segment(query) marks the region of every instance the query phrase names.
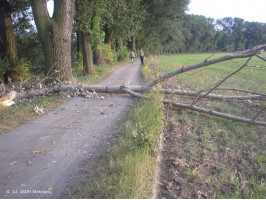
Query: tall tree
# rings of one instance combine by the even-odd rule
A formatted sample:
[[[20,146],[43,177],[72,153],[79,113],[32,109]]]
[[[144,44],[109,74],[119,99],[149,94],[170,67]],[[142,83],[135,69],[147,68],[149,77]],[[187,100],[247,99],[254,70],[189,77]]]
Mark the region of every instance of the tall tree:
[[[73,81],[74,79],[72,74],[71,61],[71,37],[73,21],[74,14],[75,0],[54,0],[54,12],[52,17],[50,17],[47,9],[46,0],[31,0],[32,9],[35,22],[38,30],[38,34],[41,41],[45,59],[45,73],[47,74],[55,71],[54,78],[57,78],[62,81]]]
[[[217,21],[217,25],[220,26],[224,34],[223,33],[222,43],[224,47],[228,47],[227,51],[236,51],[243,50],[245,47],[245,40],[244,33],[245,29],[244,24],[244,20],[239,18],[234,18],[228,17]]]
[[[181,29],[182,29],[181,25],[182,19],[185,15],[185,11],[188,4],[190,0],[166,0],[168,1],[160,0],[141,0],[141,5],[143,5],[148,15],[145,20],[144,24],[138,36],[137,41],[138,46],[147,50],[153,53],[159,53],[167,50],[172,47],[177,45],[182,42],[182,34]]]
[[[75,27],[79,34],[77,35],[81,35],[80,40],[82,44],[83,66],[83,70],[85,74],[92,74],[95,72],[94,69],[93,64],[103,64],[104,60],[101,49],[101,45],[104,40],[105,35],[104,34],[103,27],[105,23],[103,19],[106,7],[105,7],[107,0],[76,0],[76,13],[75,17],[76,25]],[[93,55],[93,50],[94,52],[94,58]]]
[[[266,43],[266,23],[250,22],[246,22],[245,25],[245,29],[244,33],[246,44],[245,42],[246,48],[251,48],[256,45],[263,44],[261,43]]]
[[[93,65],[93,60],[91,40],[90,30],[91,22],[90,24],[91,19],[89,9],[90,1],[81,0],[77,0],[76,3],[76,13],[75,17],[78,41],[77,44],[80,51],[81,49],[83,61],[83,73],[86,74],[94,74],[95,72]]]
[[[218,38],[219,40],[219,35],[215,29],[215,25],[213,19],[198,15],[186,15],[184,18],[182,25],[182,31],[184,39],[184,45],[182,45],[182,51],[191,52],[198,52],[215,51],[217,46]]]
[[[3,60],[6,56],[8,58],[10,65],[9,69],[6,71],[4,76],[5,82],[7,82],[7,78],[12,75],[14,69],[18,61],[17,49],[15,36],[14,32],[14,28],[12,22],[11,14],[12,14],[11,6],[7,0],[1,0],[0,3],[0,55]]]
[[[132,37],[135,37],[138,33],[141,28],[142,28],[144,19],[147,15],[145,10],[141,3],[141,0],[110,0],[107,7],[109,8],[107,11],[106,17],[107,23],[107,27],[108,31],[113,38],[115,38],[119,53],[119,60],[124,60],[125,54],[124,56],[123,49],[124,43],[125,43],[132,40]]]

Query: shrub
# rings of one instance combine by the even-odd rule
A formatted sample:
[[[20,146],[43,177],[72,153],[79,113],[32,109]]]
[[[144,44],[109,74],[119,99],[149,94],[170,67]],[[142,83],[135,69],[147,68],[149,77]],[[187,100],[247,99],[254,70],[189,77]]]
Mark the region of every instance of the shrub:
[[[83,70],[83,56],[81,51],[78,55],[77,63],[76,61],[73,67],[74,72],[82,72]]]
[[[16,80],[21,79],[23,79],[27,77],[28,75],[29,77],[30,68],[31,64],[30,61],[24,58],[21,58],[14,69],[14,77]]]
[[[123,48],[123,52],[125,60],[128,60],[130,56],[129,57],[130,53],[130,51],[125,45]]]
[[[102,47],[102,51],[105,63],[112,64],[116,59],[116,57],[114,51],[112,50],[110,45],[108,44],[103,44]]]

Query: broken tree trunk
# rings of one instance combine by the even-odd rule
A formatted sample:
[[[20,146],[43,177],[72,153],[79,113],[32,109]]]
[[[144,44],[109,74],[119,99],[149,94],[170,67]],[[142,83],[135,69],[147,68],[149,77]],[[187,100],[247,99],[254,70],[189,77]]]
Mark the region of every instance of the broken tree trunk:
[[[219,112],[212,110],[199,107],[192,105],[186,104],[182,104],[177,102],[173,102],[168,100],[164,100],[163,103],[174,107],[183,108],[192,110],[208,114],[213,115],[227,119],[234,120],[232,121],[237,121],[250,124],[257,125],[266,126],[266,122],[256,121],[252,119],[248,119],[235,116]]]
[[[218,86],[228,78],[236,73],[246,66],[248,62],[253,56],[257,56],[257,52],[262,49],[266,48],[266,44],[264,44],[245,51],[240,52],[227,55],[210,60],[206,60],[202,62],[196,64],[184,66],[180,68],[159,76],[159,78],[145,85],[133,86],[109,86],[87,85],[59,85],[48,88],[34,89],[16,94],[16,99],[20,99],[27,98],[39,95],[44,95],[47,93],[51,93],[68,92],[75,91],[78,93],[83,93],[84,91],[102,93],[126,93],[138,98],[148,98],[144,95],[140,94],[140,92],[149,92],[158,91],[162,92],[166,94],[170,94],[183,95],[195,97],[197,101],[202,98],[209,98],[221,100],[228,100],[232,99],[245,100],[255,100],[266,101],[266,94],[259,92],[239,89],[223,88],[218,88]],[[214,87],[196,92],[196,91],[181,90],[169,89],[156,89],[154,86],[161,82],[166,80],[176,75],[195,69],[202,67],[237,58],[248,58],[247,62],[240,68],[228,76],[224,79],[218,82]],[[251,124],[258,125],[266,126],[266,122],[255,121],[264,111],[266,109],[262,109],[253,119],[247,119],[211,110],[203,108],[198,107],[194,105],[188,104],[182,104],[178,102],[173,102],[169,100],[164,100],[163,103],[165,104],[169,104],[173,107],[177,107],[184,108],[196,111],[218,116],[224,118],[242,122]],[[251,95],[231,95],[209,94],[215,90],[230,90],[253,94]]]
[[[0,99],[0,105],[4,106],[5,107],[13,105],[15,102],[13,101],[16,97],[16,92],[14,91],[10,91],[9,93]]]

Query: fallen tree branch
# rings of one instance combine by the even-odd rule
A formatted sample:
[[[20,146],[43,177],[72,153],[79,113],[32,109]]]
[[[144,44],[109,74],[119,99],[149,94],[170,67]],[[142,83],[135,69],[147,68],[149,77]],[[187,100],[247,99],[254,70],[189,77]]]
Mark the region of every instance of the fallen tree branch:
[[[5,97],[0,98],[0,106],[4,106],[5,107],[13,105],[15,102],[13,101],[16,97],[16,92],[14,91],[10,91],[9,93],[4,96]]]
[[[121,90],[128,94],[129,94],[134,97],[140,98],[149,99],[149,98],[141,94],[135,92],[131,90],[125,86],[121,86]]]
[[[262,93],[260,92],[247,90],[234,88],[216,88],[216,90],[229,90],[242,92],[247,93],[259,95],[264,96],[266,96],[266,94],[264,93]]]
[[[50,88],[34,89],[27,91],[22,92],[20,93],[16,93],[16,99],[20,99],[27,98],[40,95],[44,95],[48,93],[52,93],[67,92],[71,90],[86,90],[90,92],[105,93],[127,93],[133,96],[139,97],[142,95],[137,93],[142,92],[152,92],[157,90],[155,89],[150,90],[150,89],[143,86],[109,86],[87,85],[58,85]],[[246,100],[246,99],[253,100],[251,99],[258,100],[265,100],[265,95],[235,95],[229,96],[231,95],[225,95],[213,94],[205,95],[205,93],[200,94],[205,97],[203,98],[221,99],[219,100],[233,99]],[[173,94],[191,96],[197,97],[198,93],[195,91],[181,90],[177,90],[161,89],[160,92],[167,94]]]
[[[123,90],[123,87],[119,86],[108,86],[90,85],[57,85],[49,88],[35,89],[33,89],[28,91],[20,92],[22,93],[17,93],[16,98],[16,99],[20,99],[27,98],[39,95],[43,95],[48,93],[52,93],[67,92],[70,90],[86,90],[90,92],[105,93],[125,93],[125,90]],[[146,87],[142,86],[128,86],[127,88],[132,91],[137,92],[144,92],[149,90]]]
[[[208,92],[203,93],[204,89],[200,93],[198,92],[182,90],[174,90],[162,89],[159,91],[168,94],[174,94],[191,96],[198,97],[197,101],[201,98],[226,99],[238,99],[243,100],[250,99],[261,100],[265,101],[266,94],[253,91],[244,90],[238,89],[229,89],[232,90],[253,94],[255,95],[230,95],[210,94],[214,89],[221,90],[227,90],[224,88],[218,88],[219,85],[246,66],[250,59],[261,49],[266,48],[266,44],[255,47],[252,49],[224,56],[210,60],[206,60],[202,62],[195,64],[186,66],[162,75],[157,79],[153,81],[146,85],[134,86],[110,86],[88,85],[58,85],[48,88],[42,88],[38,89],[34,88],[28,91],[24,91],[16,94],[16,99],[20,99],[32,97],[38,95],[44,95],[48,93],[70,92],[74,91],[81,95],[84,90],[94,93],[118,93],[116,94],[126,93],[132,96],[139,98],[149,98],[139,93],[142,92],[147,92],[158,91],[152,87],[160,82],[170,78],[178,74],[195,69],[206,66],[221,62],[238,58],[248,58],[247,62],[242,66],[222,80],[217,83],[214,87],[210,88]],[[193,105],[183,104],[177,102],[173,102],[168,100],[164,100],[163,103],[168,104],[174,107],[184,108],[201,112],[214,115],[231,120],[238,121],[250,124],[266,126],[266,122],[256,121],[256,120],[261,114],[265,109],[261,110],[252,120],[231,115],[207,109],[198,107]],[[38,86],[45,80],[41,80],[37,85]],[[50,77],[48,76],[46,79]]]
[[[261,59],[261,60],[266,61],[266,58],[263,57],[257,54],[256,56]]]
[[[241,70],[247,65],[250,60],[251,60],[252,56],[242,65],[242,66],[230,74],[225,77],[225,78],[220,81],[212,88],[208,91],[205,95],[201,96],[202,91],[200,91],[198,96],[192,103],[192,105],[196,104],[201,98],[209,94],[213,91],[224,82],[229,78]]]
[[[209,98],[221,100],[228,100],[232,99],[241,100],[266,100],[265,95],[230,95],[212,94],[200,93],[201,98]],[[198,97],[198,92],[194,91],[185,90],[181,90],[165,89],[161,89],[161,93],[162,92],[166,94],[172,94],[188,96]]]
[[[171,106],[176,107],[188,109],[204,113],[217,116],[222,118],[229,119],[235,121],[237,121],[249,124],[256,125],[266,126],[266,122],[256,121],[252,119],[243,118],[227,114],[215,111],[208,109],[203,108],[188,104],[184,104],[167,100],[164,100],[163,103]]]
[[[181,73],[182,73],[199,68],[204,66],[208,66],[214,64],[225,61],[240,58],[245,58],[250,57],[256,55],[259,50],[266,48],[266,44],[264,44],[255,47],[251,49],[227,55],[210,60],[205,60],[205,61],[190,65],[184,66],[180,68],[159,76],[159,78],[149,83],[146,87],[148,87],[150,88],[163,81]]]

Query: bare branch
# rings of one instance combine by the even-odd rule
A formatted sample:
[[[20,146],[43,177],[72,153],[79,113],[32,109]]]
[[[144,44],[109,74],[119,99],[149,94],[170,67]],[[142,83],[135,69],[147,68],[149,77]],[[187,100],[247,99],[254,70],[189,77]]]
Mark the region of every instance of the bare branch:
[[[215,94],[211,94],[201,93],[200,96],[202,98],[209,98],[223,100],[235,99],[242,100],[247,100],[245,99],[254,100],[266,100],[265,96],[264,98],[265,93],[264,95],[259,94],[255,95],[227,95]],[[198,92],[194,91],[185,90],[181,90],[165,89],[161,89],[161,93],[162,92],[166,94],[172,94],[181,95],[197,97],[199,96]]]
[[[214,64],[225,61],[240,58],[245,58],[253,56],[260,50],[266,48],[266,44],[264,44],[255,47],[251,49],[235,53],[212,59],[213,60],[206,60],[202,62],[195,64],[184,66],[180,68],[159,76],[159,78],[149,83],[146,87],[148,87],[150,88],[163,81],[181,73],[182,73],[199,68],[204,66],[208,66]]]
[[[266,58],[263,57],[257,54],[256,56],[261,59],[261,60],[266,61]]]
[[[164,100],[163,103],[175,107],[183,108],[192,110],[208,114],[217,116],[223,118],[228,119],[245,123],[256,125],[266,126],[266,122],[256,121],[251,119],[243,118],[227,114],[211,110],[199,107],[193,105],[177,103],[178,102],[173,102],[168,100]]]
[[[200,99],[201,98],[209,94],[213,91],[220,85],[224,82],[229,78],[244,68],[251,59],[253,57],[251,56],[243,65],[232,73],[230,74],[220,81],[210,90],[204,95],[203,96],[199,95],[203,92],[201,91],[200,91],[197,99],[196,100],[192,102],[192,105],[197,103]]]
[[[242,92],[247,93],[259,95],[264,96],[266,96],[266,94],[264,93],[259,93],[261,92],[247,90],[234,88],[216,88],[216,90],[229,90]]]
[[[121,90],[126,93],[130,94],[131,96],[139,98],[149,99],[149,98],[141,94],[135,92],[124,86],[121,86]]]

